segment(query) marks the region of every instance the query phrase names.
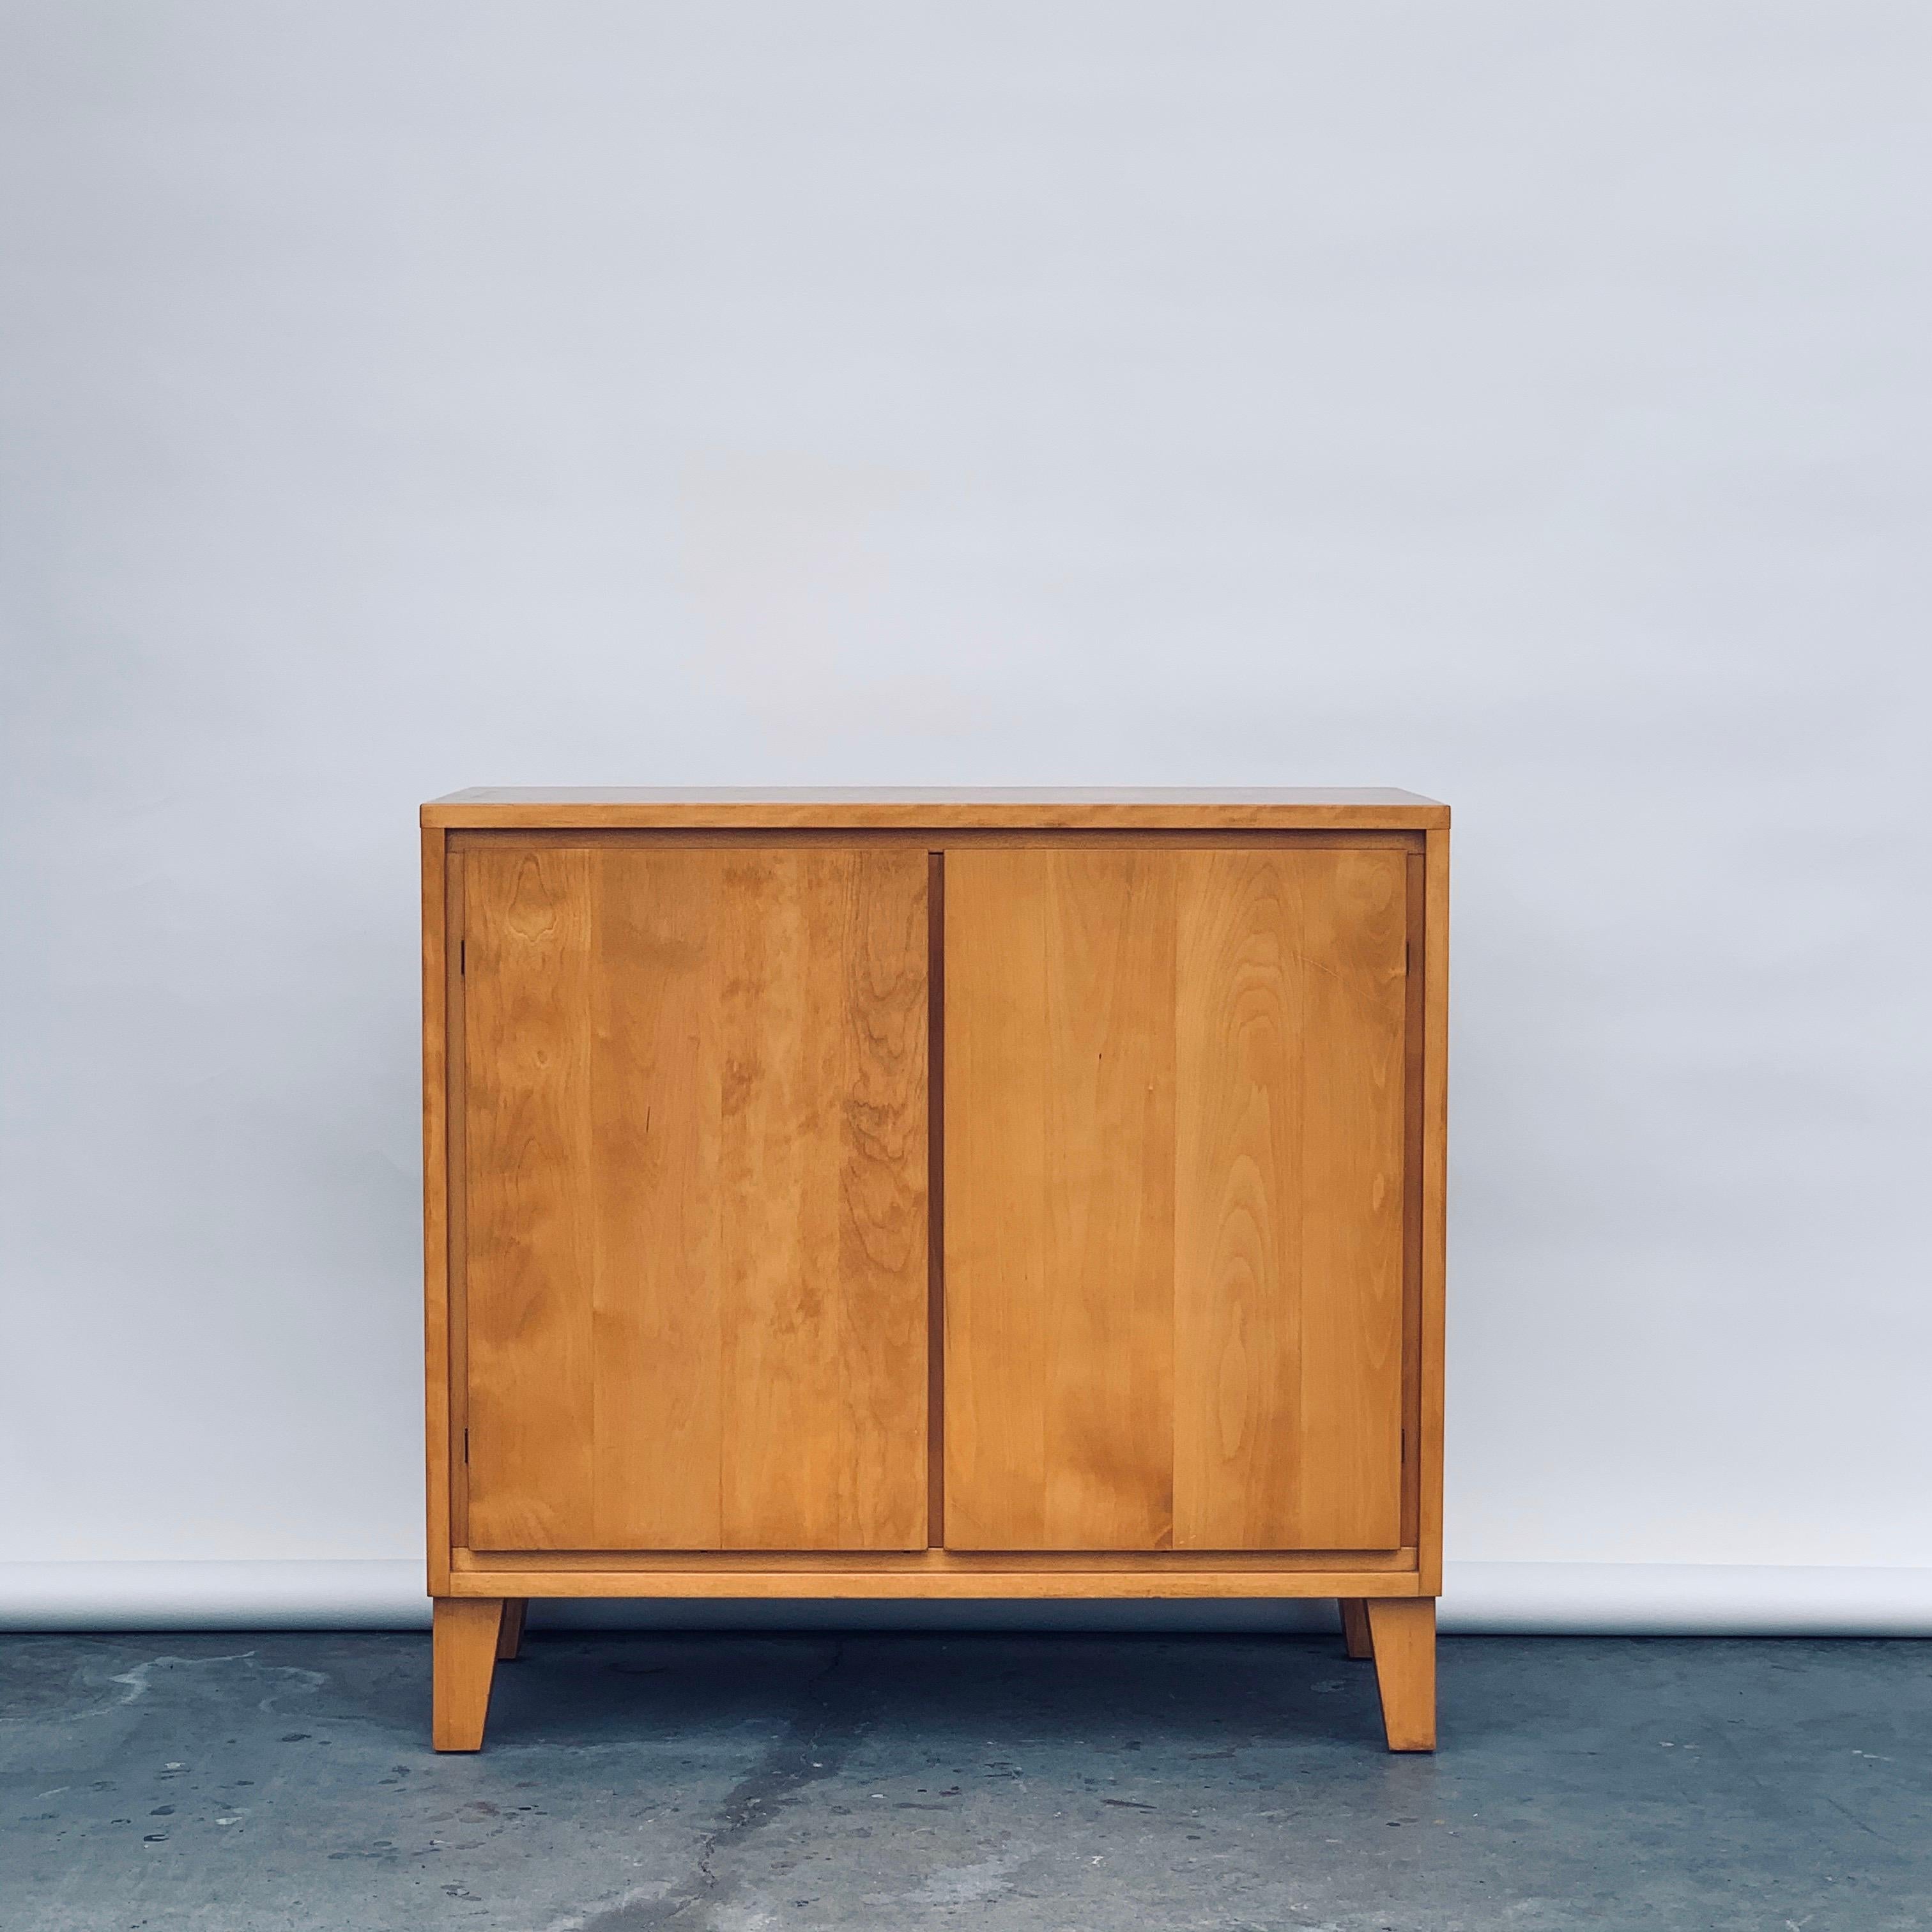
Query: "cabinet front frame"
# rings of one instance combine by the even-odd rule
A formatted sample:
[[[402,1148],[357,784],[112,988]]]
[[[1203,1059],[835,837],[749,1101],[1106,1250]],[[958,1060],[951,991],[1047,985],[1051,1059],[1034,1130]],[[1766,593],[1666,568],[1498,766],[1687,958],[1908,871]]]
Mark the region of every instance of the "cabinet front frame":
[[[832,825],[754,829],[424,828],[422,830],[428,1584],[435,1597],[1008,1598],[1434,1597],[1441,1592],[1449,832],[1446,830],[1178,830],[873,829]],[[465,1432],[464,1161],[463,853],[479,844],[911,847],[929,854],[933,956],[943,958],[944,853],[971,845],[1168,845],[1223,849],[1270,844],[1399,849],[1407,851],[1409,960],[1406,1026],[1402,1546],[1381,1552],[1079,1554],[951,1552],[943,1548],[943,1506],[932,1510],[928,1550],[902,1553],[476,1552],[468,1546]],[[930,981],[930,1363],[943,1359],[943,977]],[[929,1472],[937,1488],[944,1418],[937,1402],[928,1406]]]

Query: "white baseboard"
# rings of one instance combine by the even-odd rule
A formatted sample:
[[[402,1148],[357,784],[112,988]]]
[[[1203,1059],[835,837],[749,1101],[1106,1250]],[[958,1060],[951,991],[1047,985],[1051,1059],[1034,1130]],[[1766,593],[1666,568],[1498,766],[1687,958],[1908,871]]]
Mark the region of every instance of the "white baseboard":
[[[1474,1634],[1741,1636],[1932,1636],[1932,1568],[1786,1566],[1468,1562],[1448,1564],[1439,1619],[1444,1630]]]
[[[396,1629],[427,1627],[429,1617],[422,1562],[409,1559],[0,1562],[0,1629],[19,1631],[154,1630]]]
[[[1448,1633],[1586,1635],[1932,1636],[1932,1568],[1464,1562],[1448,1564],[1440,1622]],[[0,1630],[419,1629],[429,1620],[421,1563],[409,1559],[359,1561],[0,1563]],[[545,1603],[532,1619],[537,1627],[808,1630],[833,1628],[1237,1632],[1333,1629],[1333,1604],[1286,1601],[1134,1603],[763,1602],[740,1600],[717,1602]]]

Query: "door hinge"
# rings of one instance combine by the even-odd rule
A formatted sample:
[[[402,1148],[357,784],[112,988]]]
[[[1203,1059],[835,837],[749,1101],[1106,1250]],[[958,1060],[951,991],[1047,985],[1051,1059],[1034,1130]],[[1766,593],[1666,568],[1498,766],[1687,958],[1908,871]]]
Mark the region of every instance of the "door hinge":
[[[1407,976],[1413,974],[1414,964],[1414,943],[1411,940],[1406,942],[1404,958],[1404,976]]]
[[[466,940],[459,940],[459,977],[466,976]]]
[[[470,1462],[470,1432],[466,1426],[463,1431],[463,1461],[466,1466]]]

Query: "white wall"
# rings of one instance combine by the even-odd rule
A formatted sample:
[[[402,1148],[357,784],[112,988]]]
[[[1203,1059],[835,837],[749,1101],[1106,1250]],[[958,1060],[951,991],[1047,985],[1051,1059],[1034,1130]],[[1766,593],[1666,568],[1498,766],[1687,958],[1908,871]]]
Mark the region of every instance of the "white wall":
[[[412,1558],[419,1546],[416,803],[473,782],[1397,783],[1449,799],[1458,813],[1449,1538],[1465,1562],[1932,1568],[1926,775],[1932,24],[1915,3],[994,6],[74,4],[0,9],[0,595],[8,687],[0,1560]]]

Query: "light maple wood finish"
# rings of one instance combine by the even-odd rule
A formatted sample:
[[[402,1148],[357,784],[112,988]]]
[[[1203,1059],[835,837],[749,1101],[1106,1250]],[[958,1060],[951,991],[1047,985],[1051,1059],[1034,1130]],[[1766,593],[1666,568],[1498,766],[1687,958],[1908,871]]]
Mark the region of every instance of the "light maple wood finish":
[[[919,1548],[926,1543],[926,862],[923,854],[528,848],[465,852],[469,1540],[479,1550]]]
[[[1340,1568],[1289,1570],[1215,1566],[1179,1570],[1154,1565],[1084,1567],[1071,1556],[1058,1563],[970,1569],[948,1564],[890,1569],[860,1566],[736,1568],[711,1558],[690,1558],[685,1568],[658,1567],[614,1553],[602,1567],[525,1568],[499,1558],[501,1566],[453,1571],[454,1594],[497,1598],[513,1590],[541,1598],[634,1597],[650,1598],[1024,1600],[1135,1599],[1154,1600],[1413,1597],[1415,1572]]]
[[[1338,1600],[1346,1650],[1350,1659],[1361,1660],[1373,1657],[1372,1640],[1365,1599],[1344,1598]]]
[[[463,793],[423,808],[425,1334],[438,1748],[477,1748],[496,1655],[514,1656],[529,1598],[1332,1598],[1340,1600],[1351,1653],[1374,1652],[1393,1749],[1433,1744],[1434,1594],[1440,1588],[1448,811],[1397,792]],[[1056,1542],[990,1547],[946,1492],[965,1451],[1001,1510]],[[959,1224],[961,1178],[982,1253],[1043,1268],[1034,1302],[945,1251],[940,1217]],[[1038,1419],[1034,1465],[994,1431]],[[998,1075],[962,1090],[946,1058]],[[1000,1016],[975,1052],[975,1011]]]
[[[946,961],[946,1492],[949,1546],[976,1550],[1154,1550],[1172,1546],[1174,1183],[1174,871],[1162,855],[1130,850],[1035,852],[948,852]]]
[[[1436,1747],[1436,1598],[1432,1595],[1405,1600],[1370,1598],[1365,1604],[1388,1745],[1391,1751],[1432,1751]]]
[[[516,1660],[520,1656],[527,1612],[527,1600],[520,1596],[504,1599],[496,1654],[499,1661]]]
[[[1426,930],[1420,1173],[1414,1179],[1420,1193],[1419,1229],[1420,1307],[1418,1350],[1420,1456],[1418,1478],[1420,1588],[1429,1597],[1440,1595],[1442,1580],[1443,1470],[1444,1398],[1448,1000],[1449,833],[1446,826],[1428,832],[1426,856]]]
[[[944,1323],[943,1238],[945,1167],[944,1149],[944,872],[943,854],[935,850],[928,854],[928,980],[927,1126],[928,1133],[927,1526],[928,1546],[937,1547],[944,1544]]]
[[[1274,849],[947,852],[946,1509],[950,1546],[980,1550],[1318,1550],[1392,1548],[1401,1542],[1406,861],[1400,853]]]
[[[980,1574],[1045,1576],[1057,1570],[1184,1576],[1198,1570],[1252,1573],[1266,1587],[1296,1586],[1302,1594],[1330,1594],[1298,1582],[1301,1574],[1348,1570],[1378,1578],[1371,1594],[1413,1594],[1418,1552],[1412,1547],[1389,1551],[1277,1552],[1192,1551],[990,1552],[932,1548],[910,1552],[710,1552],[694,1558],[689,1552],[650,1551],[481,1552],[460,1549],[452,1552],[454,1594],[542,1594],[507,1587],[494,1592],[462,1583],[465,1574],[508,1575],[525,1570],[554,1574],[577,1569],[607,1571],[620,1564],[642,1571],[687,1572],[697,1564],[726,1574],[819,1572],[835,1576],[866,1574],[910,1575],[932,1580]]]
[[[459,854],[448,854],[443,868],[443,953],[446,1036],[443,1115],[445,1156],[452,1183],[445,1190],[446,1254],[441,1285],[447,1309],[447,1345],[444,1378],[448,1393],[445,1428],[440,1436],[446,1485],[446,1507],[452,1538],[459,1547],[469,1544],[466,1409],[469,1329],[466,1299],[467,1144],[464,1039],[464,866]]]
[[[574,849],[729,847],[800,850],[822,845],[853,850],[874,848],[917,848],[938,859],[947,849],[1010,848],[1147,850],[1171,846],[1195,850],[1289,844],[1298,849],[1400,849],[1420,856],[1426,849],[1427,833],[1418,830],[1285,830],[1271,826],[1230,831],[1152,826],[1149,827],[1021,831],[1000,826],[947,828],[907,826],[830,830],[802,826],[772,830],[686,827],[457,829],[443,834],[450,854],[516,843],[529,847],[556,846]]]
[[[1448,824],[1448,808],[1437,802],[1396,789],[1066,789],[1031,791],[980,788],[774,790],[752,788],[684,791],[645,788],[566,788],[556,789],[478,788],[449,794],[422,806],[423,825],[440,828],[556,829],[735,828],[828,830],[891,828],[920,830],[1008,829],[1029,833],[1050,829],[1205,830],[1426,829]]]
[[[428,1589],[433,1597],[448,1592],[452,1546],[461,1538],[452,1519],[452,1322],[449,1289],[448,1178],[461,1169],[449,1160],[447,1144],[448,983],[446,956],[446,841],[441,831],[424,830],[422,837],[423,1126],[427,1561]]]
[[[1176,1293],[1175,1544],[1184,1549],[1324,1549],[1390,1547],[1401,1543],[1402,1185],[1406,921],[1405,861],[1396,854],[1280,850],[1195,856],[1178,861],[1179,928]]]
[[[432,1726],[434,1748],[443,1752],[476,1751],[482,1748],[497,1654],[503,1606],[500,1598],[438,1597],[434,1601],[432,1639],[433,1708]]]
[[[1420,1424],[1420,1360],[1424,1300],[1421,1222],[1424,1205],[1420,1178],[1424,1135],[1424,1050],[1426,1045],[1426,916],[1424,851],[1418,848],[1406,855],[1406,883],[1408,939],[1405,1010],[1404,1111],[1402,1414],[1404,1420],[1402,1525],[1403,1542],[1413,1544],[1420,1536],[1422,1438]]]

